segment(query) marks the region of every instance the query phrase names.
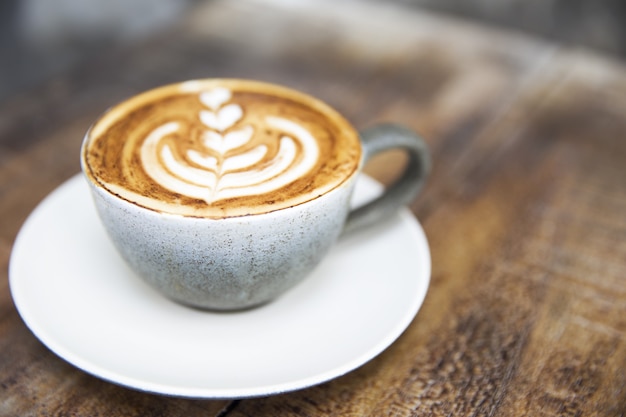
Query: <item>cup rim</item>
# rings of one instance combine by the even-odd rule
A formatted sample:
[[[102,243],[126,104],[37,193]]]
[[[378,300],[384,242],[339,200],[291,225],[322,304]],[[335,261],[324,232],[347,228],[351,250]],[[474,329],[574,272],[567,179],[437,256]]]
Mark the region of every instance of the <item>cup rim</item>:
[[[83,175],[91,185],[118,200],[124,201],[134,207],[163,215],[170,215],[176,217],[219,220],[255,216],[260,216],[285,210],[311,203],[353,182],[354,178],[361,172],[365,156],[359,133],[338,111],[323,101],[309,94],[281,85],[262,81],[236,78],[203,78],[166,84],[136,94],[116,103],[103,112],[89,127],[83,138],[80,151],[80,164]],[[277,91],[281,95],[298,102],[303,102],[310,107],[328,116],[346,134],[354,137],[359,148],[359,159],[352,172],[333,187],[304,201],[270,210],[254,213],[248,213],[219,216],[211,216],[169,212],[150,207],[140,202],[125,198],[107,187],[93,172],[86,158],[88,145],[93,138],[95,129],[104,129],[117,119],[114,114],[125,112],[136,106],[147,101],[149,96],[157,95],[153,98],[170,93],[175,89],[181,89],[185,92],[199,92],[212,86],[223,86],[229,84],[235,84],[253,88],[257,91]]]

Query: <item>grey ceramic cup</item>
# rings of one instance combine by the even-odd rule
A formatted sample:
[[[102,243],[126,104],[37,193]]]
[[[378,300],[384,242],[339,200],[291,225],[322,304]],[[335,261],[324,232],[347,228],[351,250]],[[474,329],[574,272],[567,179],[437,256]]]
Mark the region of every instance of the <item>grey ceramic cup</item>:
[[[352,231],[382,221],[416,197],[429,170],[430,162],[425,142],[412,131],[393,125],[379,125],[360,134],[362,150],[359,168],[339,186],[307,202],[267,213],[216,219],[181,216],[150,210],[128,201],[109,191],[87,174],[83,156],[82,167],[89,184],[98,213],[111,239],[121,255],[134,271],[164,295],[180,303],[198,308],[220,310],[238,310],[260,305],[276,298],[305,278],[319,263],[342,233]],[[356,181],[364,164],[374,155],[392,149],[404,149],[410,157],[402,176],[377,199],[353,211],[350,210],[350,202]]]

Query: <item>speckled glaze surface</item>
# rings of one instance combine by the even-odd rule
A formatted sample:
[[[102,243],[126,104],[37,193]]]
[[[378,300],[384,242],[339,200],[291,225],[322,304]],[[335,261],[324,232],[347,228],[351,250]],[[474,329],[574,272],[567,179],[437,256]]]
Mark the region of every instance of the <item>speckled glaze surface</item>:
[[[405,128],[392,125],[380,125],[362,133],[363,157],[358,169],[340,186],[308,202],[267,213],[218,219],[180,216],[146,209],[109,192],[86,175],[98,213],[111,239],[123,258],[137,274],[168,297],[180,303],[199,308],[218,310],[234,310],[250,308],[269,302],[294,286],[306,277],[322,259],[342,233],[368,226],[384,219],[414,198],[421,188],[430,169],[429,154],[424,140]],[[396,148],[404,149],[409,155],[409,162],[400,178],[379,197],[363,206],[351,211],[350,202],[355,184],[361,168],[370,158],[380,152]]]
[[[99,215],[110,237],[126,262],[144,279],[171,299],[198,308],[225,310],[250,308],[272,300],[298,283],[317,265],[340,235],[347,215],[356,175],[341,186],[307,203],[265,214],[222,219],[194,218],[154,212],[123,200],[89,182]]]

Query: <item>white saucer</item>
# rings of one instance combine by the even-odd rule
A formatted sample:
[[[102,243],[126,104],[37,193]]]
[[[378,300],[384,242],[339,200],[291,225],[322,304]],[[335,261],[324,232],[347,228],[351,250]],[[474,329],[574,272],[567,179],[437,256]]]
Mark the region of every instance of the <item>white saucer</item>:
[[[162,297],[136,277],[119,258],[99,222],[84,180],[78,175],[62,185],[39,205],[24,224],[14,245],[10,266],[10,288],[19,313],[32,332],[57,355],[90,374],[121,385],[148,392],[195,398],[235,398],[268,395],[304,388],[329,380],[357,368],[387,348],[409,325],[423,302],[430,279],[430,258],[428,244],[422,228],[407,209],[384,224],[343,238],[313,274],[297,287],[273,302],[259,308],[237,313],[210,313],[183,307]],[[355,202],[367,200],[380,191],[380,185],[364,176],[357,188]]]

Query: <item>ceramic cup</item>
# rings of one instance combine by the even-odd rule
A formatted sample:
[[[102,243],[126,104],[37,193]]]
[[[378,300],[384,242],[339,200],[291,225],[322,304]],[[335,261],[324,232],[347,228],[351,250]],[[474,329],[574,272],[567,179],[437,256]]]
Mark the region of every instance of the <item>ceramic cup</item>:
[[[341,234],[380,222],[414,199],[424,182],[430,163],[425,142],[410,130],[394,125],[380,125],[359,133],[337,112],[319,100],[288,88],[254,81],[211,79],[186,82],[162,87],[138,95],[112,108],[93,124],[85,137],[81,151],[81,165],[103,224],[119,253],[136,273],[164,295],[182,304],[205,309],[236,310],[261,305],[276,298],[305,278],[325,256]],[[403,149],[409,156],[405,171],[379,198],[351,212],[350,202],[357,179],[365,163],[374,155],[392,149]]]

